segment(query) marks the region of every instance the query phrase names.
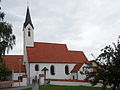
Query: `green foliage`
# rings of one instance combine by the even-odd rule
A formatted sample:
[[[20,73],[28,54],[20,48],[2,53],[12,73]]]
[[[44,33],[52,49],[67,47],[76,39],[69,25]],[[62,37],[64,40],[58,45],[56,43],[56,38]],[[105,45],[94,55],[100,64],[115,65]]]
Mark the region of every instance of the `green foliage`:
[[[7,50],[7,54],[11,48],[12,49],[15,44],[15,35],[13,35],[12,30],[12,25],[4,21],[5,13],[3,12],[1,12],[1,6],[0,8],[0,80],[6,80],[8,77],[9,76],[11,75],[11,71],[9,71],[6,67],[4,63],[4,61],[2,57],[3,54],[4,56]]]
[[[119,88],[120,84],[120,43],[119,38],[117,44],[113,43],[113,47],[109,45],[110,46],[107,46],[101,50],[101,54],[97,57],[95,61],[97,65],[97,66],[90,65],[89,64],[90,68],[94,69],[93,68],[97,71],[87,72],[86,74],[87,78],[85,79],[90,80],[91,80],[92,85],[96,85],[99,81],[102,81],[103,85],[103,89],[105,89],[107,85],[111,86],[112,88],[112,90],[117,90],[115,89]]]
[[[7,52],[11,49],[12,49],[15,44],[15,35],[13,35],[12,30],[12,25],[8,23],[7,24],[4,20],[5,13],[3,11],[2,13],[0,8],[0,56],[0,58],[2,54],[3,56],[7,50]]]
[[[6,67],[3,63],[1,66],[0,64],[0,79],[1,81],[8,80],[9,80],[12,72],[8,69]]]

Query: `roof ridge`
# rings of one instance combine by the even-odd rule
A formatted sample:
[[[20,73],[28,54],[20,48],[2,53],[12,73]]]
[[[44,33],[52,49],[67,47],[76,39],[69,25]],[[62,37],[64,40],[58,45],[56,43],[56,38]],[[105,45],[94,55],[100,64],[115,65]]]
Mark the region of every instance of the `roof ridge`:
[[[69,52],[82,52],[84,51],[73,50],[69,50]]]
[[[16,55],[12,54],[14,55],[3,55],[3,57],[6,56],[24,56],[22,55]]]
[[[60,43],[56,43],[44,42],[35,42],[33,43],[38,43],[42,44],[40,43],[47,44],[51,44],[62,45],[67,45],[65,44]]]

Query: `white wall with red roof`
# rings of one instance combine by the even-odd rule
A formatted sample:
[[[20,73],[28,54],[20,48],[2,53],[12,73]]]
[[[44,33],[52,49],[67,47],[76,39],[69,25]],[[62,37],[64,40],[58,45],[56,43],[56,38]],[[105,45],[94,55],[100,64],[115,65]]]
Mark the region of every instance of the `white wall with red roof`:
[[[76,64],[74,63],[69,64],[71,63],[30,63],[30,81],[32,84],[32,79],[36,78],[35,77],[35,76],[39,76],[39,74],[43,74],[45,73],[41,70],[45,67],[49,70],[47,71],[46,72],[46,78],[49,79],[70,79],[70,73],[73,68]],[[51,75],[50,68],[53,64],[54,68],[55,68],[55,75]],[[65,72],[65,68],[66,64],[69,68],[69,75],[66,75]],[[35,71],[35,65],[39,65],[39,71]]]

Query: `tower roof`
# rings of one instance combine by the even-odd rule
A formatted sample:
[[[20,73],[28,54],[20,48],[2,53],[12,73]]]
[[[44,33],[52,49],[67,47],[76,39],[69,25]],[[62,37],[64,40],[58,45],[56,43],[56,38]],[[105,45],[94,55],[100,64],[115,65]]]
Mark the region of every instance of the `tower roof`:
[[[26,27],[29,23],[31,25],[33,29],[34,29],[31,19],[29,8],[29,6],[27,6],[26,19],[25,17],[24,27]]]

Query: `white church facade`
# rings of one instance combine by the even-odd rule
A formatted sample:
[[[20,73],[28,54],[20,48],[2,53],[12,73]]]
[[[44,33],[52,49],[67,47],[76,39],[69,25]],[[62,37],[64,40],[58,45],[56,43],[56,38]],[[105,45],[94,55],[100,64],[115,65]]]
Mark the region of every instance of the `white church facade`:
[[[24,55],[6,55],[4,56],[5,62],[7,67],[12,70],[12,80],[16,81],[20,79],[20,77],[24,78],[22,80],[26,82],[28,83],[26,84],[32,84],[32,81],[36,76],[38,79],[44,77],[44,79],[54,79],[73,80],[83,80],[85,79],[85,75],[83,75],[79,72],[83,71],[83,67],[87,65],[86,63],[90,63],[82,51],[78,51],[68,50],[66,44],[51,43],[41,42],[34,42],[34,32],[35,32],[30,15],[29,7],[27,7],[27,9],[25,21],[23,26],[24,44]]]

